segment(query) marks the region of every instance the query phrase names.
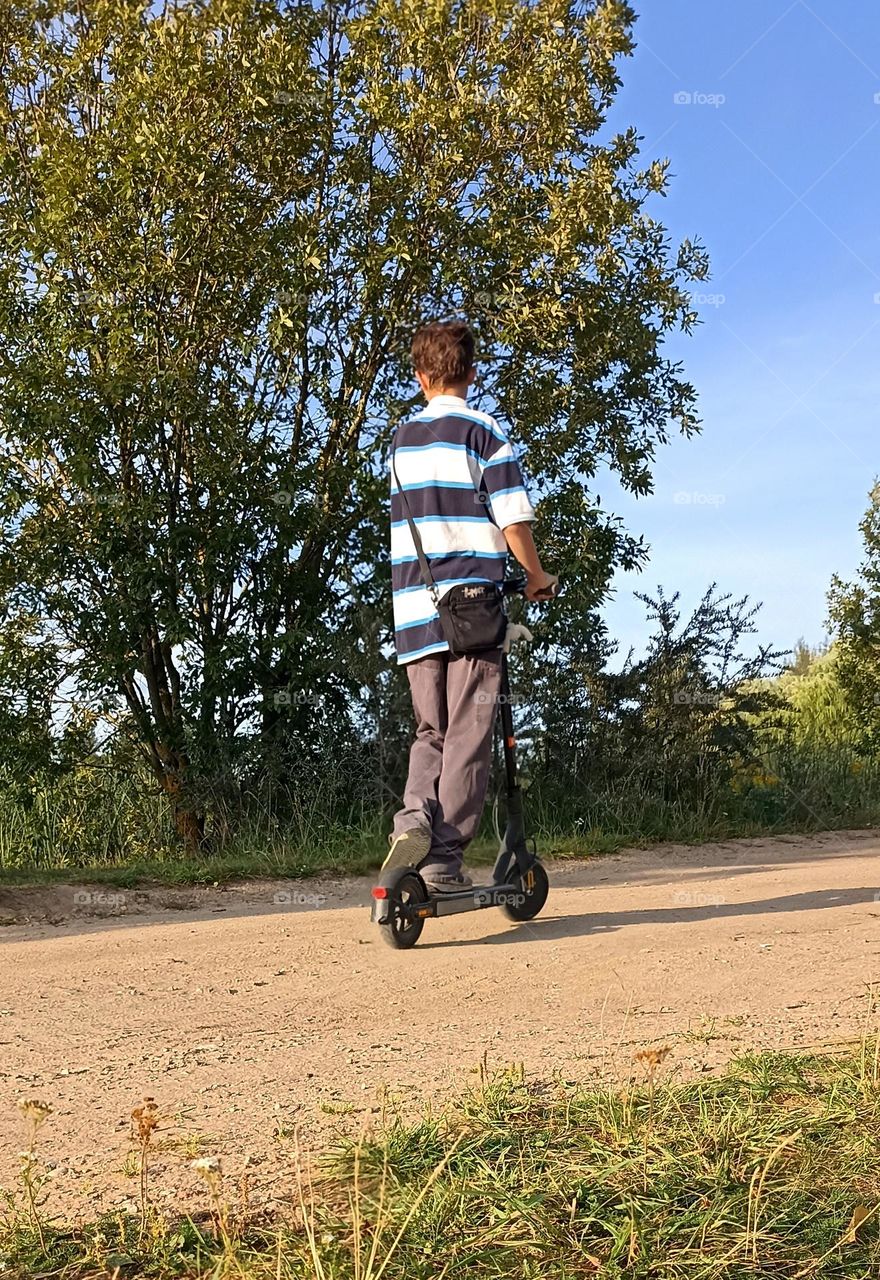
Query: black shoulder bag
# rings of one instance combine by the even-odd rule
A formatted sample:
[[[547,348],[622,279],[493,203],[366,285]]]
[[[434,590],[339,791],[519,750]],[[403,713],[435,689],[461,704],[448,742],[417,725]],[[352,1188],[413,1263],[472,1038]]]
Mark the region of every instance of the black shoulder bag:
[[[441,597],[429,565],[417,527],[412,515],[407,498],[398,478],[392,449],[392,469],[418,559],[422,580],[438,612],[444,636],[453,655],[480,653],[501,648],[505,639],[507,620],[504,610],[502,592],[497,584],[476,582],[457,584]]]

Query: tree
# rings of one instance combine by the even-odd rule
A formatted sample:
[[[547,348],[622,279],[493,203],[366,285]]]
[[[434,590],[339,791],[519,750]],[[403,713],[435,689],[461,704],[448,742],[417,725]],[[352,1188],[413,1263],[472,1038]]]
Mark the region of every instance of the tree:
[[[669,597],[659,586],[655,596],[636,594],[656,628],[641,659],[629,653],[619,670],[608,669],[609,652],[594,651],[573,664],[561,663],[556,678],[543,686],[535,713],[543,726],[542,759],[536,771],[545,797],[553,790],[564,808],[573,796],[581,809],[587,809],[595,795],[640,794],[646,803],[683,804],[691,814],[722,795],[737,764],[761,757],[760,733],[781,711],[783,702],[765,677],[780,671],[782,653],[764,645],[744,653],[744,642],[757,631],[755,620],[760,606],[718,591],[711,585],[688,620],[682,620],[678,592]]]
[[[650,491],[652,458],[672,430],[695,431],[694,391],[661,350],[666,332],[695,323],[686,286],[707,273],[703,250],[688,242],[674,249],[645,204],[666,189],[666,163],[640,164],[637,131],[604,137],[605,117],[619,85],[618,60],[632,51],[633,10],[621,1],[359,0],[289,4],[215,0],[160,6],[129,0],[96,0],[87,6],[32,0],[10,12],[0,43],[0,330],[0,404],[5,470],[0,486],[0,586],[15,607],[48,620],[79,659],[75,678],[101,709],[123,703],[154,774],[173,801],[180,835],[197,846],[218,798],[241,784],[244,771],[308,748],[314,724],[344,726],[358,692],[386,681],[389,629],[385,462],[392,421],[414,401],[406,350],[414,324],[456,312],[473,318],[480,342],[482,402],[509,424],[537,481],[546,553],[571,583],[554,634],[583,635],[616,565],[638,563],[645,549],[602,510],[590,480],[604,463],[634,492]]]
[[[830,647],[826,642],[815,646],[808,644],[804,637],[799,637],[794,646],[790,662],[786,666],[786,670],[799,677],[805,676],[816,663],[828,653]]]
[[[0,610],[0,742],[2,746],[0,765],[5,785],[24,783],[34,774],[52,772],[58,756],[52,721],[54,703],[63,680],[64,665],[57,648],[39,620],[19,613],[7,618]]]
[[[880,748],[880,483],[875,482],[870,494],[870,504],[860,525],[865,554],[855,583],[847,583],[835,574],[829,594],[829,617],[837,633],[834,648],[837,676],[843,689],[859,748],[863,754],[876,754]]]

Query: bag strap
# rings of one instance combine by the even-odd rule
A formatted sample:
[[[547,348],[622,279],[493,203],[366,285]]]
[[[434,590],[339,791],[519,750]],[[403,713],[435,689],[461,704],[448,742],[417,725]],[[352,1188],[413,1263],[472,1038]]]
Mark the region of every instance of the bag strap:
[[[415,548],[423,583],[427,589],[436,608],[439,602],[439,592],[431,571],[415,521],[412,515],[408,500],[397,475],[395,460],[396,449],[393,444],[391,455],[391,466],[397,490],[401,498],[406,518]]]

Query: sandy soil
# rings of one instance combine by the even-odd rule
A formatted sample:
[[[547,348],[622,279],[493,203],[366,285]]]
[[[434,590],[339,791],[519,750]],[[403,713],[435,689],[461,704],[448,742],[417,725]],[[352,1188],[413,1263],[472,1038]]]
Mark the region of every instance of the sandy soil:
[[[387,1098],[405,1110],[471,1085],[481,1064],[522,1063],[531,1076],[583,1080],[627,1076],[638,1048],[663,1044],[673,1049],[664,1069],[683,1077],[710,1071],[754,1048],[796,1049],[858,1038],[875,1024],[869,984],[880,976],[880,837],[864,831],[687,848],[678,846],[550,866],[551,895],[542,917],[528,925],[513,925],[495,909],[429,922],[416,950],[396,954],[381,943],[369,921],[367,880],[254,883],[214,890],[0,889],[0,1187],[14,1188],[24,1129],[15,1102],[37,1096],[55,1108],[40,1135],[39,1150],[52,1166],[47,1212],[67,1217],[88,1216],[138,1200],[128,1115],[144,1095],[155,1096],[163,1117],[153,1171],[156,1202],[173,1210],[204,1208],[204,1189],[188,1164],[195,1155],[220,1154],[231,1193],[245,1179],[251,1204],[269,1205],[290,1196],[295,1130],[307,1150],[375,1119]]]

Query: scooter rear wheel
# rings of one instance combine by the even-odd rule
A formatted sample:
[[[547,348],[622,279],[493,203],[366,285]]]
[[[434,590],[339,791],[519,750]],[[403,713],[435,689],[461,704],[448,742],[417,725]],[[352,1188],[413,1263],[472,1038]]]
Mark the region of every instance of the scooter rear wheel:
[[[388,900],[389,914],[387,922],[380,926],[380,932],[385,943],[395,949],[410,949],[417,943],[424,926],[424,919],[407,917],[404,908],[413,904],[427,902],[427,897],[425,887],[420,877],[414,874],[405,874],[398,880]]]
[[[539,914],[546,902],[549,890],[549,881],[545,870],[541,863],[535,862],[525,876],[517,876],[513,881],[517,890],[515,899],[505,902],[501,908],[505,915],[510,919],[518,922],[531,920]]]

